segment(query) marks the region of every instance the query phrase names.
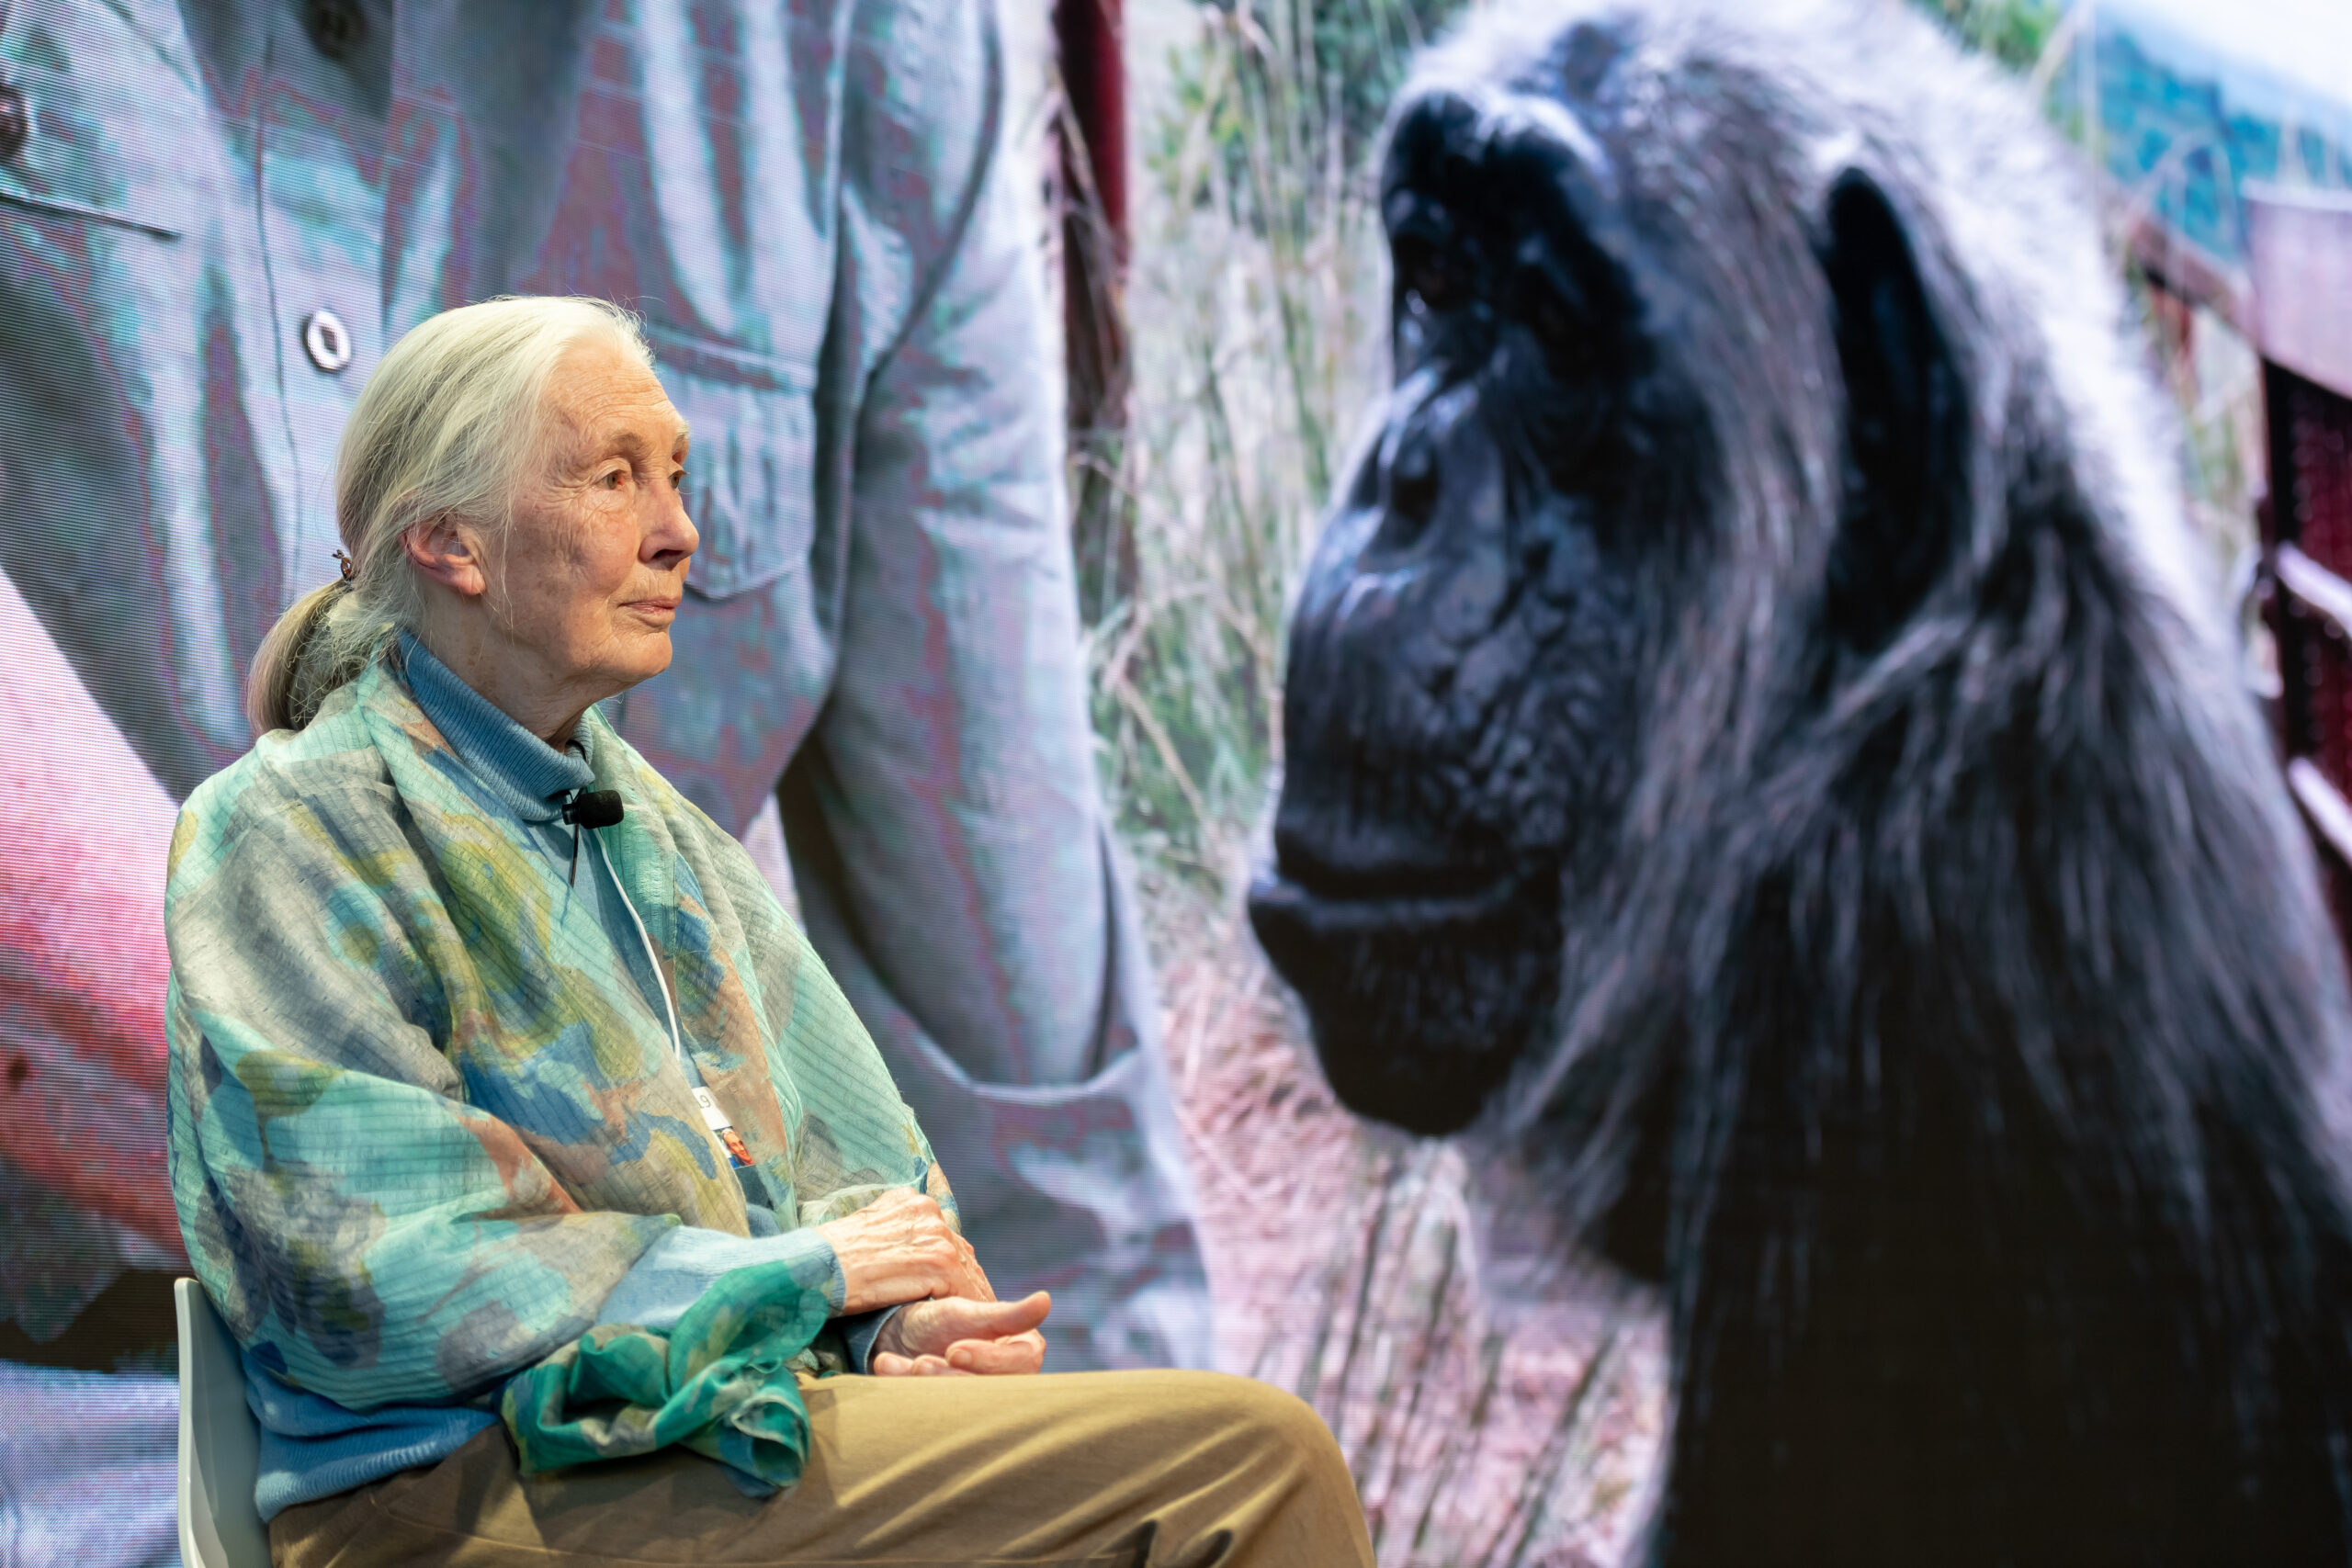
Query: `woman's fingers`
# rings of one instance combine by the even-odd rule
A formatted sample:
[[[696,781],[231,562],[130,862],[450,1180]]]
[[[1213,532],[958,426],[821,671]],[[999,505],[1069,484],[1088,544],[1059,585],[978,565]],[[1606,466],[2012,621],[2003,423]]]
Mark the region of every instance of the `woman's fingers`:
[[[1036,1330],[1048,1318],[1053,1300],[1048,1292],[1039,1290],[1011,1303],[968,1303],[964,1321],[969,1325],[957,1338],[1004,1338]]]
[[[873,1357],[870,1370],[875,1376],[961,1376],[977,1375],[974,1371],[953,1365],[944,1358],[933,1355],[909,1357],[885,1352]]]
[[[949,1347],[944,1359],[954,1370],[978,1375],[1012,1375],[1033,1374],[1041,1371],[1046,1347],[1043,1336],[1034,1330],[1005,1338],[960,1340]]]
[[[960,1345],[1015,1341],[1025,1337],[1035,1341],[1035,1360],[1042,1361],[1043,1338],[1035,1333],[1051,1311],[1050,1294],[1040,1291],[1015,1302],[1001,1303],[954,1298],[910,1303],[888,1325],[895,1346],[910,1355],[944,1356],[953,1360],[952,1349]],[[1032,1354],[1025,1349],[1010,1359],[988,1356],[977,1370],[1036,1371],[1036,1364],[1023,1364]]]
[[[900,1315],[905,1325],[900,1336],[903,1346],[914,1353],[942,1353],[959,1341],[1006,1338],[1039,1328],[1050,1311],[1051,1297],[1041,1291],[1014,1303],[983,1302],[955,1298],[910,1304]]]

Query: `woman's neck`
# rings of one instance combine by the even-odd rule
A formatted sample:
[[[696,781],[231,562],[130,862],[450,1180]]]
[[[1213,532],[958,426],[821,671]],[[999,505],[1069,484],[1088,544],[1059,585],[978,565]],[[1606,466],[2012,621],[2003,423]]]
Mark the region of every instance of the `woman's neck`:
[[[522,727],[560,751],[571,739],[586,709],[604,694],[584,693],[549,670],[544,658],[503,637],[481,616],[438,616],[427,614],[413,634],[458,678]]]

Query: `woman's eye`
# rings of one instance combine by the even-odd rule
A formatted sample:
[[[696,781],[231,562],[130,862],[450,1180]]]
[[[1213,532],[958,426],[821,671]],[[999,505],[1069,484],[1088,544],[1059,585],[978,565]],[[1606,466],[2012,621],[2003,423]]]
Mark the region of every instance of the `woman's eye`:
[[[613,491],[620,490],[624,477],[622,470],[612,470],[604,477],[604,488]]]

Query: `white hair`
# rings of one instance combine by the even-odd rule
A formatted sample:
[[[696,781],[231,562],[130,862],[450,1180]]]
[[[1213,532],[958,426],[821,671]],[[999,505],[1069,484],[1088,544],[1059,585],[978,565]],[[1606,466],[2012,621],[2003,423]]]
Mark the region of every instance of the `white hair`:
[[[545,457],[549,433],[543,404],[549,378],[566,353],[584,342],[608,343],[650,371],[653,360],[636,315],[605,300],[579,297],[503,297],[435,315],[407,333],[388,353],[362,391],[338,445],[335,487],[338,531],[349,559],[348,575],[304,596],[285,612],[258,649],[247,686],[247,713],[256,733],[305,726],[329,694],[361,672],[399,628],[415,626],[424,607],[419,581],[401,543],[413,525],[442,517],[459,517],[493,536],[505,530],[518,488]]]

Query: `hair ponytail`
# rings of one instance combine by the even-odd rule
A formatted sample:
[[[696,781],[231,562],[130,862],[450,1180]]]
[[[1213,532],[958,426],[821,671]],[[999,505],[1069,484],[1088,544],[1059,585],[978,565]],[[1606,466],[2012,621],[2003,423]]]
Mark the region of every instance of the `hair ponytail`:
[[[375,637],[354,639],[330,626],[338,609],[349,605],[353,598],[351,582],[339,579],[302,596],[280,617],[257,649],[247,684],[245,713],[256,735],[281,728],[299,729],[306,726],[328,694],[356,676],[395,628],[390,621],[381,624]]]
[[[362,673],[399,628],[416,625],[423,607],[421,588],[401,543],[410,526],[435,517],[459,516],[493,534],[505,526],[518,486],[545,450],[544,392],[557,364],[572,346],[590,338],[611,343],[650,370],[652,357],[634,315],[606,301],[575,297],[505,297],[430,317],[390,348],[360,393],[338,446],[335,482],[338,532],[348,553],[342,578],[302,596],[282,615],[258,649],[246,685],[246,711],[255,733],[305,727],[332,692]]]

